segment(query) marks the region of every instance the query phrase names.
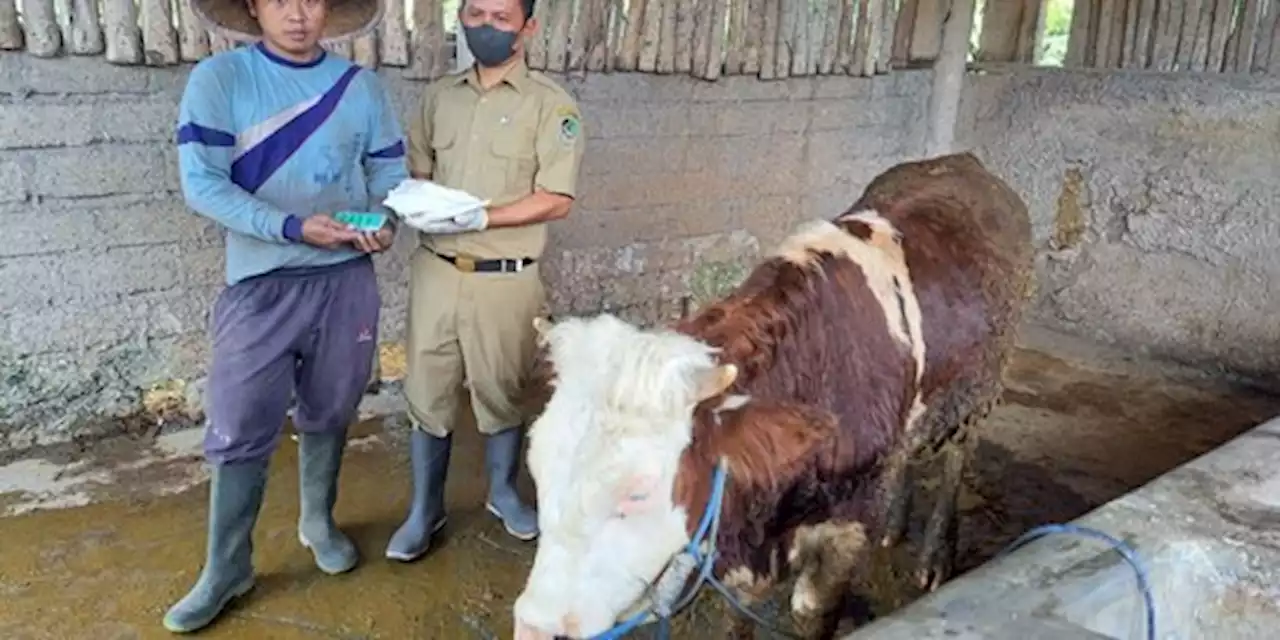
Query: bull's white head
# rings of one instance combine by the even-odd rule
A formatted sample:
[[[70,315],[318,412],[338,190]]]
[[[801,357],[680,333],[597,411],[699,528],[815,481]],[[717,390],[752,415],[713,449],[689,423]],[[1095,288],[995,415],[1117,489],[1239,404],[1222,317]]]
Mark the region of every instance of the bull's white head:
[[[538,517],[541,532],[533,568],[514,608],[517,640],[528,640],[564,636],[581,639],[605,631],[640,601],[648,586],[689,539],[686,509],[675,504],[672,496],[681,454],[691,441],[694,409],[700,402],[724,392],[734,381],[738,370],[732,365],[718,365],[713,348],[685,335],[667,330],[643,331],[606,313],[590,319],[568,319],[554,326],[543,320],[535,322],[554,371],[554,390],[541,416],[531,425],[528,464],[537,489]]]

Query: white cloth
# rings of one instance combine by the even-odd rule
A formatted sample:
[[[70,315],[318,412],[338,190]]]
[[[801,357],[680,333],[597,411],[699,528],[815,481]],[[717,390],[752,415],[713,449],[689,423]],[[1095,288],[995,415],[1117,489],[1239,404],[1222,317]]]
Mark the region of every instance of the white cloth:
[[[421,230],[431,232],[435,230],[436,224],[483,211],[489,203],[464,191],[446,187],[429,181],[409,178],[403,181],[388,193],[382,204],[394,211],[410,225]]]

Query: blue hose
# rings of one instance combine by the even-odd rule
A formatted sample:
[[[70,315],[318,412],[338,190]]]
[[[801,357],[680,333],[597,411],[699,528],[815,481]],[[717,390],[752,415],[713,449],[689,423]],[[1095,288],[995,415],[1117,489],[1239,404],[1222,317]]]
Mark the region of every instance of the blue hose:
[[[1020,536],[997,555],[997,559],[1036,539],[1053,534],[1069,533],[1097,539],[1107,542],[1135,571],[1138,586],[1144,602],[1146,623],[1146,640],[1156,640],[1154,600],[1147,573],[1137,556],[1137,552],[1127,543],[1099,530],[1072,524],[1048,524],[1031,529]]]

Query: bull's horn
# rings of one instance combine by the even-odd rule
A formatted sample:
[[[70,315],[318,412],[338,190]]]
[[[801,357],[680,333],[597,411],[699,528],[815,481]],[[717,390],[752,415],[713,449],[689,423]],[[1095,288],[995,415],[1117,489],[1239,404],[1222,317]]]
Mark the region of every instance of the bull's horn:
[[[730,388],[736,380],[739,370],[737,366],[731,363],[717,366],[706,374],[702,381],[699,391],[699,401],[704,401],[709,398],[722,394]]]

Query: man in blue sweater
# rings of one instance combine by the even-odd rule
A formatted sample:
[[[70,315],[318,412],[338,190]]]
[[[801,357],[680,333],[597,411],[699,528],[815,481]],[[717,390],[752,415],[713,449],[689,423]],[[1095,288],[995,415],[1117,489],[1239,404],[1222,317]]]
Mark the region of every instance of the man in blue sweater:
[[[216,30],[237,39],[258,42],[209,57],[193,68],[181,102],[177,136],[182,186],[189,207],[226,228],[226,283],[211,313],[212,355],[206,401],[205,454],[212,467],[206,563],[193,589],[167,612],[163,624],[173,632],[191,632],[212,623],[231,599],[247,593],[254,584],[251,537],[262,502],[269,458],[279,442],[292,394],[298,399],[294,421],[299,433],[300,515],[298,535],[325,574],[352,570],[359,560],[355,545],[336,526],[332,514],[346,433],[370,376],[378,335],[380,297],[371,255],[392,246],[395,220],[372,234],[353,231],[333,218],[338,211],[385,212],[380,204],[387,192],[407,177],[402,131],[377,75],[318,47],[320,38],[355,37],[375,26],[381,12],[377,0],[193,0],[195,12]]]

